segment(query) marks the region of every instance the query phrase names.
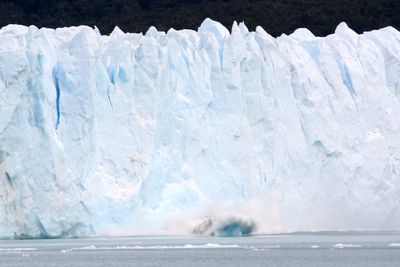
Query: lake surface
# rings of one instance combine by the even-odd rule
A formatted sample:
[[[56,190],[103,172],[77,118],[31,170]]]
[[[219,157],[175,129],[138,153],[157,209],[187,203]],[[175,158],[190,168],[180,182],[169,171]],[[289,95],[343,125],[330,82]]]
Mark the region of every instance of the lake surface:
[[[260,266],[400,266],[400,232],[358,232],[348,233],[326,232],[324,233],[305,233],[297,234],[223,238],[215,237],[145,237],[99,238],[51,240],[6,240],[0,241],[0,266],[149,266],[243,266],[247,267]]]

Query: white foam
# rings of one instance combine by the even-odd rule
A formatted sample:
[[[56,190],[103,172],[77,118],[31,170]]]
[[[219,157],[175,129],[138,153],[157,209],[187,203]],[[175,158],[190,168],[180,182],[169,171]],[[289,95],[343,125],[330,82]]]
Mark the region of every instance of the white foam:
[[[400,247],[400,243],[391,243],[387,246],[392,247]]]
[[[197,245],[190,244],[180,245],[167,245],[145,246],[101,246],[103,247],[90,246],[74,248],[64,249],[66,250],[61,250],[62,253],[73,252],[71,251],[92,250],[160,250],[183,249],[219,249],[236,248],[240,248],[240,246],[236,244],[228,245],[224,244],[210,243],[205,244]]]
[[[37,251],[37,249],[35,248],[0,248],[0,252],[3,251]]]
[[[335,248],[341,248],[339,249],[348,248],[361,248],[362,246],[363,245],[351,244],[347,244],[339,243],[333,246]]]
[[[252,248],[253,251],[264,251],[267,249],[257,248]]]
[[[320,248],[320,246],[316,245],[312,245],[311,248],[313,249]]]
[[[268,245],[264,246],[264,248],[271,249],[275,248],[279,248],[282,246],[278,245]]]
[[[60,251],[63,253],[75,251],[84,250],[95,250],[97,249],[96,246],[92,245],[90,246],[81,247],[75,248],[71,248],[63,250]]]
[[[195,245],[187,244],[182,247],[184,248],[239,248],[239,245],[235,244],[230,245],[224,244],[210,243],[208,243],[204,245]]]

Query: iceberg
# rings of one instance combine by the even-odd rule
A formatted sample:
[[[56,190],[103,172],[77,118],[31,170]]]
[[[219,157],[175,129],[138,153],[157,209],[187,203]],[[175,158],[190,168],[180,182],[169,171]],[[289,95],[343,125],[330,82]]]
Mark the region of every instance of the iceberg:
[[[342,22],[330,36],[316,37],[308,29],[298,29],[292,34],[274,38],[260,27],[250,32],[244,23],[234,23],[230,31],[216,21],[207,18],[198,29],[161,32],[152,27],[144,34],[126,33],[117,28],[108,36],[101,35],[98,29],[85,26],[54,29],[9,25],[0,29],[0,238],[42,238],[137,234],[191,234],[205,218],[213,218],[217,221],[232,218],[253,222],[257,233],[269,233],[299,231],[378,229],[400,229],[400,32],[393,27],[357,34]]]

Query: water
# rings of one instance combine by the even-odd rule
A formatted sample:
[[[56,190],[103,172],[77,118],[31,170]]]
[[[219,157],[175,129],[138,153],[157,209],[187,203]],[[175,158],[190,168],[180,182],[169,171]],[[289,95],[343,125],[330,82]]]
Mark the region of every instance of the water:
[[[49,240],[6,240],[0,241],[0,266],[144,266],[244,266],[248,267],[259,266],[400,266],[400,232],[375,232],[327,233],[310,233],[283,235],[258,236],[235,238],[201,237],[141,237],[107,238]]]

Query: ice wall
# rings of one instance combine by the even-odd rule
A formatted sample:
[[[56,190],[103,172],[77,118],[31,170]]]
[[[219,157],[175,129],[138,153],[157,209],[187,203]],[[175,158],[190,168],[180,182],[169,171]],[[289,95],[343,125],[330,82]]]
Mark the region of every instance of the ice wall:
[[[294,231],[354,229],[400,229],[400,32],[391,27],[358,35],[343,23],[338,26],[334,34],[321,38],[304,29],[274,39],[260,27],[250,33],[244,24],[234,24],[231,32],[218,23],[207,18],[197,31],[188,30],[159,32],[153,27],[145,34],[122,33],[117,27],[110,36],[102,36],[99,31],[85,26],[53,29],[9,25],[0,29],[0,237],[57,237],[111,234],[190,233],[190,227],[203,217],[240,216],[256,221],[260,233]]]

